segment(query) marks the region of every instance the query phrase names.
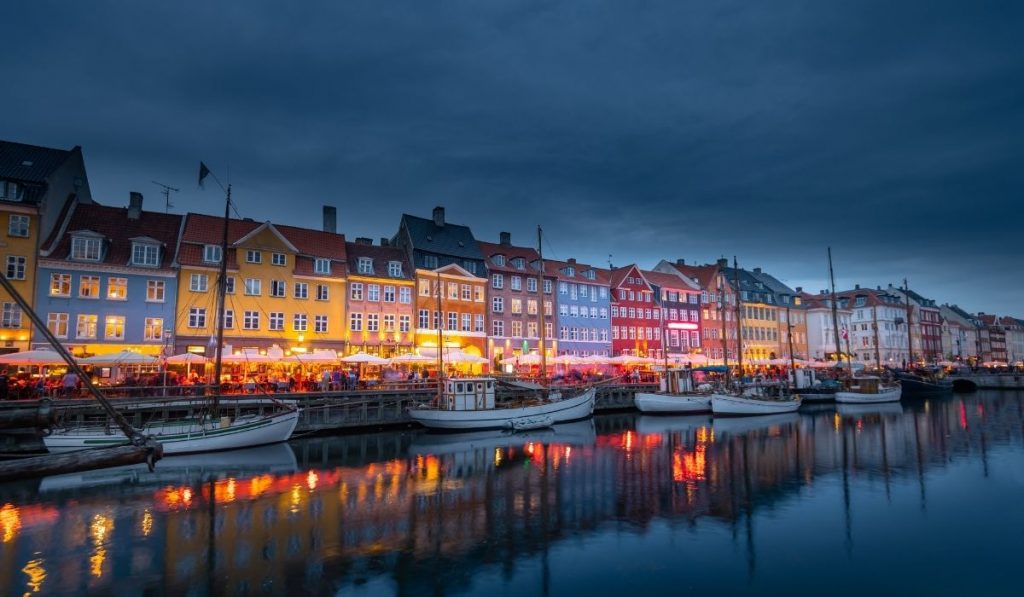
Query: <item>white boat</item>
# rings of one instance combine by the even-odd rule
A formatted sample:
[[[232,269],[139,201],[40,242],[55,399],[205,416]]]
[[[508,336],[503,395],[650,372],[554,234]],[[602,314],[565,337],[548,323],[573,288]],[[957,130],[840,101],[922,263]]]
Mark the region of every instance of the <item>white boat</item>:
[[[693,413],[710,412],[711,408],[710,391],[702,393],[693,390],[693,384],[689,374],[689,370],[674,369],[666,371],[661,381],[661,391],[656,393],[644,392],[636,392],[634,402],[637,409],[645,413]]]
[[[556,391],[547,399],[531,403],[502,406],[495,405],[494,392],[495,379],[488,377],[446,379],[439,405],[431,406],[423,405],[408,409],[409,417],[429,428],[456,430],[489,429],[533,429],[589,417],[593,412],[596,389],[590,388],[571,398],[564,398]]]
[[[899,383],[885,385],[879,377],[855,377],[849,380],[847,387],[836,393],[836,403],[864,404],[894,402],[901,400],[902,389]]]
[[[234,418],[227,417],[183,419],[146,425],[141,432],[152,437],[162,445],[164,454],[169,455],[228,450],[272,444],[288,440],[296,427],[299,411],[294,409],[281,411],[266,415],[245,415]],[[42,440],[50,453],[58,453],[123,444],[128,440],[119,429],[99,427],[80,427],[78,428],[55,429]]]
[[[769,397],[745,395],[739,395],[715,393],[711,397],[712,412],[716,415],[737,416],[762,415],[794,412],[799,409],[802,402],[799,397],[778,399]]]

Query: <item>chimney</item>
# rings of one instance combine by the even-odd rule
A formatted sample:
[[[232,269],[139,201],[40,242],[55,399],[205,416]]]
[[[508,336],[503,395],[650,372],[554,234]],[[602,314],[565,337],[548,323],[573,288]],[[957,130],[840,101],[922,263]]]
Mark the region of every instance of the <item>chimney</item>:
[[[801,294],[803,290],[801,286],[800,288],[799,286],[795,288],[795,290],[797,294]]]
[[[762,269],[759,267],[757,267],[753,269],[754,274],[760,274],[762,273]]]
[[[686,266],[685,259],[680,258],[676,260],[676,264],[682,266]]]
[[[130,198],[127,213],[128,220],[138,220],[141,216],[143,200],[143,195],[138,192],[130,192]]]
[[[509,232],[499,232],[499,244],[503,246],[511,246],[511,236]],[[443,214],[442,217],[443,219]]]
[[[390,242],[388,238],[386,237],[381,237],[380,240],[380,246],[383,247],[388,247]]]
[[[337,212],[336,207],[325,205],[323,207],[323,232],[336,233],[337,231]]]
[[[721,258],[717,260],[717,266],[723,268],[728,267],[729,261],[728,263],[728,259],[725,258]]]
[[[860,290],[860,284],[855,284],[855,290]]]
[[[877,287],[878,292],[879,291],[883,290],[882,289],[882,288],[879,284]]]
[[[574,258],[569,258],[568,260],[567,258],[567,263],[575,265],[576,263],[576,259]]]
[[[432,216],[433,222],[435,226],[439,227],[443,227],[445,223],[445,210],[443,206],[438,206],[433,209]]]
[[[372,246],[373,242],[371,238],[363,237],[358,237],[355,239],[355,243],[358,244]]]

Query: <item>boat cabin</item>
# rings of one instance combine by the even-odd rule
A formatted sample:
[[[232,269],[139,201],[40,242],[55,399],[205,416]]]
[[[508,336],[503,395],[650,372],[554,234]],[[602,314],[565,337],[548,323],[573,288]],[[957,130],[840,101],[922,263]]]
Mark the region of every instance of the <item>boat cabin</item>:
[[[660,391],[663,393],[677,394],[690,392],[694,391],[692,375],[692,370],[688,369],[674,368],[676,369],[668,369],[665,373],[660,382]]]
[[[865,394],[878,394],[883,390],[881,378],[873,376],[867,376],[863,377],[854,377],[848,380],[847,387],[848,391]]]
[[[444,410],[452,410],[457,411],[495,409],[495,379],[488,377],[477,377],[475,378],[458,378],[445,380],[440,408]]]

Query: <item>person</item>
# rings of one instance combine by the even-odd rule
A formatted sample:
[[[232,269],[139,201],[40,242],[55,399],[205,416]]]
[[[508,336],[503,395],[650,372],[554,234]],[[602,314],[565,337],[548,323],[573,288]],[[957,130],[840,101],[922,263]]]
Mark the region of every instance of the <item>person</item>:
[[[0,401],[5,401],[9,399],[9,382],[8,371],[5,367],[4,369],[0,369]]]
[[[69,370],[62,378],[62,382],[63,392],[65,397],[73,397],[76,391],[79,381],[78,375],[73,371]]]
[[[341,372],[337,369],[334,369],[332,376],[332,389],[337,390],[343,389],[343,381]]]
[[[320,386],[320,392],[327,392],[331,383],[332,375],[330,370],[325,369],[322,374]]]

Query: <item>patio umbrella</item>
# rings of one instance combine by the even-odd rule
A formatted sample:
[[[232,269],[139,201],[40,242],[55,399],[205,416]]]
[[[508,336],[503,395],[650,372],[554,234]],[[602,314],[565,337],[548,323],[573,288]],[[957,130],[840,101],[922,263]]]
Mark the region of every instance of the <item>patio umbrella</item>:
[[[262,355],[256,352],[242,352],[244,353],[230,354],[226,354],[222,356],[222,362],[227,363],[239,364],[242,363],[268,363],[277,361],[275,359],[266,355]]]
[[[359,352],[339,359],[341,362],[353,364],[367,365],[383,365],[388,364],[388,360],[377,356],[368,354],[363,352]]]
[[[123,350],[115,353],[96,355],[78,360],[79,364],[100,365],[156,365],[160,360],[156,357],[128,350]]]
[[[317,350],[311,353],[299,353],[280,359],[281,361],[298,363],[303,364],[328,364],[337,362],[339,360],[336,353],[330,350]]]
[[[174,365],[186,364],[186,376],[191,374],[191,364],[204,365],[208,363],[209,359],[201,355],[193,353],[185,353],[168,357],[165,362]]]
[[[421,364],[434,362],[436,359],[414,353],[408,353],[390,358],[389,362],[394,365],[405,364]]]
[[[541,361],[540,355],[535,353],[531,353],[529,354],[509,357],[501,360],[500,363],[505,364],[532,365],[539,365]]]
[[[0,364],[9,365],[37,365],[60,364],[64,363],[60,356],[54,351],[50,349],[45,348],[35,350],[11,353],[6,355],[0,356]]]

